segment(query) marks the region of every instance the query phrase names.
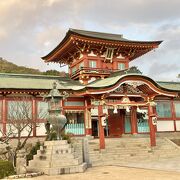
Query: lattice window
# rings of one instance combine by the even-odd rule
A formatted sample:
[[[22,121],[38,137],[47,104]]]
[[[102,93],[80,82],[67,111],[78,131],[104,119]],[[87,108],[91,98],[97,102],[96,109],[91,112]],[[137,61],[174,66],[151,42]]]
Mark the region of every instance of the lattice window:
[[[175,111],[176,117],[180,118],[180,101],[178,102],[174,102],[175,107]]]
[[[112,60],[114,51],[114,48],[107,48],[106,55],[105,54],[105,59],[110,60]]]
[[[171,106],[170,102],[164,101],[158,101],[157,104],[156,109],[158,116],[158,117],[163,118],[167,117],[168,118],[172,117]]]
[[[96,68],[97,67],[96,62],[97,61],[90,60],[89,63],[89,67],[94,68]]]
[[[125,68],[125,64],[123,63],[118,63],[118,69],[120,70],[124,70]]]

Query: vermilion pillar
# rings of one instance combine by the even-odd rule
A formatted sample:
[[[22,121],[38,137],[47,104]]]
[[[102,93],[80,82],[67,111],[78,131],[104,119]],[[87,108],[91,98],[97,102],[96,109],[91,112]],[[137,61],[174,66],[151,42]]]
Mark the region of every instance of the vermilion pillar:
[[[148,108],[149,123],[150,135],[150,142],[151,146],[156,146],[156,130],[155,125],[152,124],[152,115],[154,114],[153,111],[153,107],[149,105]]]
[[[132,106],[131,109],[131,134],[137,134],[137,107]]]
[[[7,103],[6,98],[4,95],[2,102],[2,116],[3,130],[2,128],[3,132],[3,136],[4,135],[6,134],[6,130],[7,116]]]
[[[33,128],[33,135],[35,138],[36,134],[36,125],[37,113],[36,102],[35,98],[33,98],[32,103],[32,114]]]
[[[100,149],[105,149],[105,142],[104,129],[102,125],[101,120],[103,112],[103,108],[102,105],[98,105],[98,118],[99,124],[98,122],[99,126],[99,135]]]

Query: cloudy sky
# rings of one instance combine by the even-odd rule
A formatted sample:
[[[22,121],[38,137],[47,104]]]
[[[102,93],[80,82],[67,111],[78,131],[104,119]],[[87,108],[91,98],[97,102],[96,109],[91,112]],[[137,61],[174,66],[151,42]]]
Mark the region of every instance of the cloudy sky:
[[[19,65],[36,68],[42,70],[52,69],[63,70],[57,65],[47,65],[42,61],[40,57],[45,55],[57,45],[62,39],[69,28],[74,28],[88,30],[122,34],[128,39],[139,40],[165,40],[156,51],[153,51],[144,56],[140,57],[130,64],[131,66],[136,65],[146,75],[150,76],[156,80],[165,80],[180,81],[180,79],[176,78],[180,71],[180,0],[94,0],[0,0],[0,57],[4,58]]]

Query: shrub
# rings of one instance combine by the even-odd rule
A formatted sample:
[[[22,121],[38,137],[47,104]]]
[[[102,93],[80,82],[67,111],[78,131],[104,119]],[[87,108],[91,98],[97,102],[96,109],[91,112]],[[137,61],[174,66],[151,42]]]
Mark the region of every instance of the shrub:
[[[61,136],[63,140],[67,140],[67,141],[70,145],[71,141],[71,137],[74,135],[71,133],[66,133],[68,134],[62,133]]]
[[[4,178],[4,177],[15,174],[14,168],[12,163],[8,161],[6,161],[0,160],[0,179]]]
[[[40,144],[41,145],[39,141],[37,142],[36,143],[32,148],[30,151],[30,153],[26,156],[27,160],[27,164],[29,160],[32,160],[34,155],[37,154],[37,150],[41,149],[40,148]]]

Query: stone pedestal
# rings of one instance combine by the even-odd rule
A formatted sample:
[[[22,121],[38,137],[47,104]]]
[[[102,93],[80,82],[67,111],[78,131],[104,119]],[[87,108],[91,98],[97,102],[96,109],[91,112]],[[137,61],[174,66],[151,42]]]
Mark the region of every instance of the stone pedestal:
[[[36,172],[40,171],[43,172],[48,175],[54,175],[63,174],[76,173],[83,172],[87,169],[87,164],[83,162],[82,157],[78,157],[78,155],[74,150],[70,143],[69,145],[66,140],[61,140],[59,141],[45,141],[44,146],[40,148],[37,153],[38,154],[33,157],[33,160],[29,161],[28,171],[31,172]]]

